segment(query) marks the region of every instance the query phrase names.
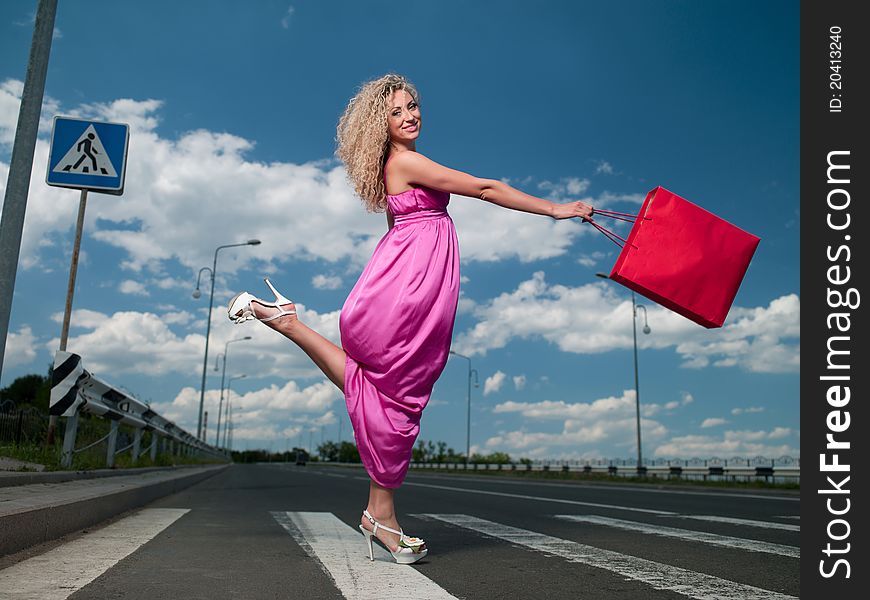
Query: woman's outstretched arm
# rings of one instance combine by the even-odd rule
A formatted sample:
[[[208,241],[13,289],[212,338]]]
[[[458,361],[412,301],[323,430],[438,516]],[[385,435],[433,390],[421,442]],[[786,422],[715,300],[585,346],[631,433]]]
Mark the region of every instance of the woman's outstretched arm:
[[[422,185],[450,193],[474,197],[511,209],[561,219],[577,217],[587,218],[593,215],[593,206],[580,201],[561,204],[526,194],[499,180],[479,178],[463,172],[445,167],[416,152],[406,151],[398,154],[391,162],[393,176],[402,179],[410,185]]]

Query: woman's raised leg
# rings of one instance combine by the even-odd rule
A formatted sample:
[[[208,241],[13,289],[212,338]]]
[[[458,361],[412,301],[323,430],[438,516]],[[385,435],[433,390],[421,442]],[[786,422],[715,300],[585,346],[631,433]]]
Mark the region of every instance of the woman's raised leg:
[[[299,346],[340,390],[344,391],[344,381],[346,354],[343,349],[305,325],[294,315],[284,316],[264,323],[282,334]],[[277,312],[275,308],[265,307],[255,302],[251,302],[256,317],[267,317]],[[282,305],[282,308],[296,308],[292,305]]]

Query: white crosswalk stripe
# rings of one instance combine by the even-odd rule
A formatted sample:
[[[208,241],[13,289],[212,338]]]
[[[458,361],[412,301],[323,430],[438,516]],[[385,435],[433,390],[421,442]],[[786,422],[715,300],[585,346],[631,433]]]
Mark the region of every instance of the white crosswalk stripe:
[[[37,556],[22,561],[0,571],[0,597],[4,600],[63,600],[98,577],[121,560],[149,541],[189,511],[189,509],[149,508],[89,533]]]
[[[593,515],[555,515],[556,518],[576,522],[581,522],[618,528],[625,530],[686,540],[754,552],[776,554],[789,557],[799,558],[801,550],[797,547],[704,532],[663,526]]]
[[[387,551],[376,544],[374,561],[370,561],[362,534],[339,519],[331,513],[321,512],[288,512],[272,511],[272,516],[312,558],[316,559],[346,598],[356,600],[382,600],[386,598],[423,598],[435,600],[456,600],[456,598],[414,568],[397,565]]]
[[[580,563],[613,572],[630,579],[647,584],[656,589],[671,591],[699,600],[794,600],[795,597],[685,569],[579,543],[462,514],[437,514],[427,513],[412,516],[438,520],[545,554],[558,556],[572,562]]]
[[[800,532],[800,526],[791,524],[744,519],[709,515],[672,515],[675,517],[686,519],[690,519],[733,524],[772,529],[776,529]],[[784,518],[797,518],[795,517],[781,517]]]

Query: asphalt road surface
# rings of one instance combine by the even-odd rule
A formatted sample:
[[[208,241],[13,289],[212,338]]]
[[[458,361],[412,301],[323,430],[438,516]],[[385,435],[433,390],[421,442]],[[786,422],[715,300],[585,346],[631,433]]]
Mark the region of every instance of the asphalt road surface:
[[[794,493],[606,484],[551,483],[485,476],[410,474],[395,497],[400,521],[406,533],[425,538],[430,554],[413,566],[396,565],[382,548],[371,563],[357,525],[367,499],[368,481],[363,469],[277,464],[235,465],[196,485],[83,532],[28,550],[0,572],[15,577],[17,592],[0,589],[0,598],[68,598],[78,600],[178,598],[193,599],[450,599],[574,598],[615,600],[700,598],[737,599],[780,599],[799,597],[799,500]]]

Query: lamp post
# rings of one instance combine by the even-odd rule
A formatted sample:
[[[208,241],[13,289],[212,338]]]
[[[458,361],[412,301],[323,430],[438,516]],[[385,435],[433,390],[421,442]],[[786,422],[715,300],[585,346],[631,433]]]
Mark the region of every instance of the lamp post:
[[[640,407],[639,386],[638,365],[637,344],[636,325],[638,309],[643,309],[644,315],[644,324],[643,333],[648,335],[651,331],[647,321],[647,312],[645,306],[636,304],[635,294],[633,290],[631,292],[633,316],[632,320],[633,330],[634,360],[634,374],[636,398],[636,418],[637,440],[637,470],[639,474],[645,471],[642,461]],[[596,273],[596,276],[610,280],[609,276],[603,273]]]
[[[245,337],[232,340],[225,343],[225,350],[223,354],[218,355],[218,359],[223,358],[222,377],[221,382],[220,397],[217,426],[215,447],[219,445],[221,425],[221,414],[223,405],[224,393],[224,385],[228,348],[229,344],[242,341],[251,340],[252,336],[245,336]],[[215,365],[215,370],[217,370],[217,362]]]
[[[458,353],[451,350],[448,353],[468,360],[468,370],[467,421],[467,447],[465,463],[467,467],[470,457],[470,416],[471,394],[471,384],[472,374],[474,374],[475,383],[475,387],[479,387],[478,374],[476,370],[471,368],[471,361],[470,357]]]
[[[211,268],[205,267],[201,268],[198,274],[196,288],[192,294],[193,298],[198,299],[201,295],[199,287],[201,275],[203,271],[210,271],[211,286],[210,299],[207,320],[207,327],[205,349],[202,374],[201,391],[198,420],[197,433],[197,438],[202,440],[202,423],[204,399],[208,360],[208,348],[210,332],[210,318],[213,305],[216,267],[217,259],[219,250],[226,248],[251,245],[258,245],[262,242],[256,239],[251,239],[246,242],[219,246],[215,249],[213,264]]]
[[[232,381],[245,378],[247,374],[244,374],[229,378],[226,388],[227,390],[227,423],[224,429],[224,440],[223,447],[226,448],[227,446],[227,441],[228,431],[230,427],[230,421],[229,421],[231,414],[230,404],[231,392],[231,385]]]

